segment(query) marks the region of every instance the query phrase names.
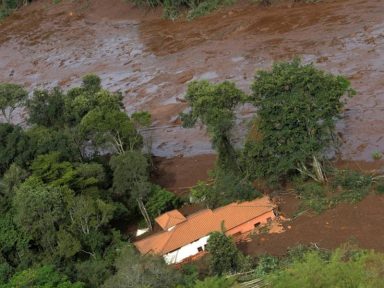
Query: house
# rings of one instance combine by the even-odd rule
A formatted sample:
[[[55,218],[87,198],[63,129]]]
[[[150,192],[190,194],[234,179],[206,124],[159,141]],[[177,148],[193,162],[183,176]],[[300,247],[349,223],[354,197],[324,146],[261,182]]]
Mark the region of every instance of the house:
[[[233,203],[213,210],[209,209],[205,209],[186,217],[177,210],[173,210],[159,216],[155,220],[163,231],[133,243],[142,255],[150,253],[162,255],[168,264],[174,264],[182,262],[185,259],[205,250],[210,233],[217,231],[222,231],[223,226],[225,234],[230,236],[239,235],[251,231],[260,225],[265,224],[275,218],[274,209],[277,207],[266,197],[251,201],[239,203]]]

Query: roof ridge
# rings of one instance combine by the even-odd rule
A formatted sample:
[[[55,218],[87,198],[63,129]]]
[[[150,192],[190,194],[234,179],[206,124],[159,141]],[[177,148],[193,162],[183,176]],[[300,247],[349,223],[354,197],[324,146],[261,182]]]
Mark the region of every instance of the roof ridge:
[[[186,219],[188,220],[196,217],[205,212],[212,212],[213,214],[213,210],[208,208],[205,208],[205,209],[198,211],[192,214],[187,216]]]
[[[170,231],[166,231],[170,234],[167,240],[162,247],[160,251],[161,251],[162,254],[163,252],[165,249],[165,248],[169,242],[172,237],[172,236],[174,233],[175,229],[174,229]]]

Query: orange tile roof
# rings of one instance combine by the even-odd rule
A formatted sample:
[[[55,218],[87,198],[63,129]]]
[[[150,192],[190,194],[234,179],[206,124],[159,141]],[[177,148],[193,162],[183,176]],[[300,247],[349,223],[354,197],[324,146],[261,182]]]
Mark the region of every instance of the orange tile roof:
[[[268,212],[276,206],[266,197],[251,201],[239,203],[232,203],[214,210],[206,209],[193,214],[187,217],[186,220],[176,225],[172,230],[161,232],[133,243],[142,254],[153,253],[163,255],[168,253],[197,240],[215,231],[221,231],[223,220],[225,229],[227,231]]]
[[[186,221],[186,218],[177,210],[172,210],[161,215],[154,220],[164,229],[162,230],[167,230],[172,227],[182,222]]]

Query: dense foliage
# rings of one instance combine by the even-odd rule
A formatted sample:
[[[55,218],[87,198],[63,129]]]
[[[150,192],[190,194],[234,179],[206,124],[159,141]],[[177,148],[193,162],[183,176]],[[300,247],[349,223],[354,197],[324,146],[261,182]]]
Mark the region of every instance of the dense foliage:
[[[235,278],[217,277],[225,274],[254,269],[254,276],[265,278],[276,287],[349,287],[356,283],[370,287],[377,286],[383,263],[383,256],[364,251],[337,250],[334,254],[298,248],[290,251],[286,261],[268,255],[260,257],[256,266],[238,250],[232,239],[219,232],[212,233],[208,241],[207,250],[211,277],[198,281],[196,271],[176,271],[165,264],[163,258],[152,255],[139,255],[119,228],[122,224],[143,222],[151,231],[154,218],[166,211],[182,205],[179,197],[150,182],[151,156],[143,152],[144,142],[138,130],[151,124],[150,113],[140,111],[128,116],[123,107],[121,94],[104,90],[97,75],[86,75],[81,86],[65,92],[58,88],[47,90],[35,90],[27,101],[27,93],[22,87],[12,84],[0,84],[0,110],[6,123],[0,124],[0,288],[31,287],[83,288],[92,287],[159,287],[236,287]],[[317,70],[313,65],[305,65],[296,60],[274,65],[272,71],[259,71],[252,86],[252,94],[247,96],[231,82],[212,84],[206,81],[192,81],[185,96],[191,108],[180,116],[185,127],[191,127],[199,122],[205,125],[218,155],[217,164],[208,183],[201,182],[191,190],[191,200],[213,208],[235,201],[252,199],[260,195],[251,181],[255,179],[279,181],[295,175],[294,187],[305,208],[319,212],[341,201],[355,202],[362,199],[376,183],[374,177],[349,171],[335,171],[328,180],[321,165],[324,153],[333,145],[335,121],[343,109],[342,96],[353,94],[347,79]],[[236,109],[243,103],[250,103],[257,107],[257,117],[253,120],[244,148],[235,148],[232,133],[236,118]],[[28,113],[26,129],[12,123],[12,112],[18,107],[24,107]]]
[[[317,69],[312,65],[304,65],[297,59],[291,62],[278,63],[273,66],[271,71],[261,71],[257,73],[249,99],[255,106],[258,112],[254,121],[257,136],[249,137],[244,150],[244,160],[248,173],[260,177],[273,177],[278,179],[297,170],[315,179],[323,182],[325,177],[319,163],[325,151],[334,140],[335,120],[339,117],[344,105],[342,96],[354,94],[347,79],[341,76],[335,76]]]
[[[251,87],[252,91],[251,95],[246,96],[231,83],[227,82],[216,84],[211,84],[206,81],[194,82],[189,84],[186,99],[190,105],[191,111],[181,115],[182,120],[185,127],[192,126],[198,119],[205,125],[212,138],[212,143],[218,154],[218,168],[227,172],[230,171],[249,179],[263,178],[277,182],[298,172],[320,182],[326,182],[326,177],[321,164],[325,153],[336,144],[335,129],[335,122],[341,115],[344,105],[344,96],[351,96],[355,93],[350,87],[349,81],[342,76],[336,76],[317,69],[312,64],[304,65],[300,60],[296,59],[290,62],[275,63],[270,71],[258,71]],[[243,102],[251,104],[257,108],[257,114],[252,122],[244,148],[240,151],[235,151],[231,133],[235,117],[235,110],[238,104]]]
[[[33,0],[4,0],[0,1],[0,20],[5,17],[12,13],[14,10],[32,1]]]
[[[143,140],[135,128],[149,124],[150,116],[147,112],[136,113],[133,120],[123,110],[121,94],[108,92],[102,88],[100,79],[94,75],[88,75],[83,80],[82,85],[65,92],[57,88],[50,90],[36,90],[30,99],[26,100],[27,93],[19,86],[12,84],[0,84],[0,97],[1,110],[7,113],[24,104],[29,116],[27,120],[29,124],[27,129],[6,122],[0,125],[0,287],[99,287],[117,271],[113,279],[119,279],[121,257],[133,265],[123,268],[140,274],[142,265],[150,265],[158,269],[155,275],[142,274],[143,284],[164,274],[164,282],[172,274],[177,275],[167,267],[162,259],[156,257],[141,259],[125,242],[116,224],[124,218],[124,223],[139,219],[140,211],[150,228],[154,217],[161,212],[180,203],[176,196],[170,197],[170,192],[155,187],[149,180],[148,156],[141,153]],[[150,213],[145,212],[148,203]]]
[[[286,288],[303,287],[303,288],[332,287],[348,288],[353,287],[382,287],[382,276],[384,265],[384,255],[371,252],[359,250],[349,250],[339,249],[327,257],[316,251],[312,251],[305,254],[300,258],[270,274],[267,279],[271,286],[277,288],[282,287]]]
[[[207,247],[207,251],[210,252],[210,268],[211,274],[216,275],[221,275],[225,273],[233,272],[237,272],[249,269],[250,265],[249,259],[244,256],[237,248],[235,242],[234,244],[233,239],[221,232],[213,232],[210,236],[208,240]]]

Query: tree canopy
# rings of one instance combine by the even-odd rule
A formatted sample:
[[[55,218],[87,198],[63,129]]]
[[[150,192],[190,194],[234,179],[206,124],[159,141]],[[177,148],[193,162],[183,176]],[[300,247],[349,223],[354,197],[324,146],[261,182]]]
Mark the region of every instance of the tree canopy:
[[[231,131],[233,126],[235,117],[234,110],[239,103],[244,99],[244,93],[236,87],[234,83],[229,82],[225,82],[218,84],[212,84],[205,80],[203,81],[194,81],[189,84],[185,98],[190,105],[190,111],[186,113],[182,113],[181,117],[184,127],[192,127],[199,120],[206,126],[208,131],[212,138],[212,144],[218,153],[218,164],[221,168],[230,169],[236,171],[239,169],[237,161],[236,152],[233,146]]]
[[[285,62],[274,64],[271,71],[260,71],[256,74],[249,99],[257,109],[257,115],[253,122],[254,128],[253,134],[249,135],[248,140],[245,146],[243,158],[249,173],[259,177],[273,177],[278,178],[298,170],[320,180],[324,177],[319,169],[318,159],[322,160],[322,155],[335,139],[334,131],[336,118],[340,117],[344,104],[343,96],[351,96],[354,92],[350,87],[349,81],[342,76],[336,76],[317,69],[312,64],[304,65],[297,59],[290,62]],[[313,166],[313,171],[308,165]]]

